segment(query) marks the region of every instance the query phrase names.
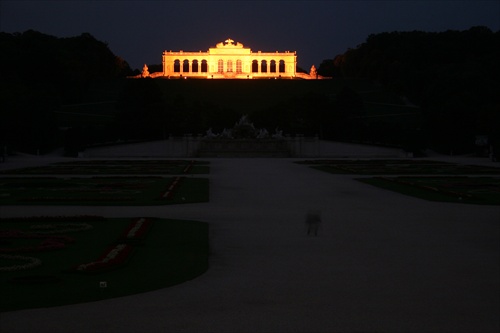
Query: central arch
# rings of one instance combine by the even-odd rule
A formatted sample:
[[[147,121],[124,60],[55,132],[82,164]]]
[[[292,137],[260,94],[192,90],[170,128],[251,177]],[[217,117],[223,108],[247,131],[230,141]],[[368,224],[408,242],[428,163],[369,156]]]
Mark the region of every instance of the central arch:
[[[224,69],[224,63],[223,59],[219,59],[218,62],[218,73],[223,73]]]

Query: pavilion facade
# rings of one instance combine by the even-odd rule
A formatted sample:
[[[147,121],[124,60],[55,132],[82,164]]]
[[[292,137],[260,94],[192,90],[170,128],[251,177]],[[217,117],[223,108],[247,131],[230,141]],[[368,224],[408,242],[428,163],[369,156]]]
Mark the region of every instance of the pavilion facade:
[[[164,77],[194,77],[214,79],[239,79],[262,78],[296,78],[296,70],[297,56],[295,51],[275,52],[254,52],[249,48],[245,47],[239,42],[235,44],[232,39],[228,39],[224,42],[220,42],[206,52],[164,51],[162,56],[163,74]]]

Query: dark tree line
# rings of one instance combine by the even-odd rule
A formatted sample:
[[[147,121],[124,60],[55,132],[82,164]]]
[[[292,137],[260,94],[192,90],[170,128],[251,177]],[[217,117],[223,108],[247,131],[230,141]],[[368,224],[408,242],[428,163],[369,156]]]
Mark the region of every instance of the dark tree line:
[[[124,76],[132,71],[126,62],[112,53],[106,44],[97,40],[89,34],[85,33],[77,37],[59,38],[30,30],[23,33],[0,33],[0,144],[14,150],[43,153],[57,145],[62,134],[58,131],[53,112],[59,109],[64,104],[84,103],[91,83],[100,80],[108,80]]]
[[[424,132],[430,146],[444,152],[466,152],[474,149],[474,136],[479,135],[487,135],[491,141],[498,144],[500,129],[500,65],[500,32],[493,32],[485,27],[474,27],[465,31],[450,31],[435,33],[417,31],[409,32],[395,32],[370,35],[363,44],[331,59],[324,60],[317,70],[321,75],[345,78],[368,78],[383,85],[421,107],[424,117]]]

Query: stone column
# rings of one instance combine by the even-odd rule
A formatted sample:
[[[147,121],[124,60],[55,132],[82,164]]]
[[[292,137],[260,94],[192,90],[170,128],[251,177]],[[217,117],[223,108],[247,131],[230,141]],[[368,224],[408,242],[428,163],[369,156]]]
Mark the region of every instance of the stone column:
[[[192,72],[192,60],[188,60],[189,73],[191,74]]]

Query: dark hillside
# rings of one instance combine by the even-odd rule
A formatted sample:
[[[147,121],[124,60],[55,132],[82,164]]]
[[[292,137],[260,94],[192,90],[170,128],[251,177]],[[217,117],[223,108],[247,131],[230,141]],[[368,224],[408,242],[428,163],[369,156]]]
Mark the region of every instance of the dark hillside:
[[[219,133],[225,128],[231,128],[242,115],[247,115],[257,128],[265,128],[272,134],[277,128],[290,135],[300,134],[312,136],[317,135],[324,139],[351,140],[399,145],[403,144],[399,136],[401,132],[412,133],[420,126],[420,112],[418,108],[407,106],[405,101],[395,94],[368,80],[348,79],[317,80],[220,80],[138,79],[128,81],[117,106],[120,116],[120,130],[122,138],[146,140],[163,138],[171,134],[180,135],[185,133],[204,134],[210,127],[215,133]]]

